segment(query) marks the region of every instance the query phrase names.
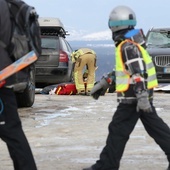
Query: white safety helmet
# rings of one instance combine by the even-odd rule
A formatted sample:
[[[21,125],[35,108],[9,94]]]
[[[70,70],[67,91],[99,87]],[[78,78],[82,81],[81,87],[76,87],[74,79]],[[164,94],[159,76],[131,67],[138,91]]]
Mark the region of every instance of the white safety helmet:
[[[110,28],[112,32],[116,32],[121,30],[131,28],[135,26],[136,26],[137,21],[136,20],[136,16],[133,10],[126,6],[118,6],[112,10],[110,14],[108,23],[109,27]]]

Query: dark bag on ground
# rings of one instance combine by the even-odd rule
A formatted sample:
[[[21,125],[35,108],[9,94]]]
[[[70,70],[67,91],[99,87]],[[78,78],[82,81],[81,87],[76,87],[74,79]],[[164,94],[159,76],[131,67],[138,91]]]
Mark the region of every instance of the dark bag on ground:
[[[53,84],[55,85],[50,85],[43,88],[40,92],[42,94],[50,94],[48,93],[59,85],[57,84]]]

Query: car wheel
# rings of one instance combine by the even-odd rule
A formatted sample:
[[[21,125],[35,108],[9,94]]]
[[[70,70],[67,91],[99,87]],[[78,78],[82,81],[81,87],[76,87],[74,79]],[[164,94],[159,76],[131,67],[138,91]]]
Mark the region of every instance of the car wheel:
[[[23,92],[21,93],[16,93],[16,97],[18,106],[19,108],[24,107],[30,107],[34,104],[35,96],[35,70],[34,66],[33,66],[30,71],[30,75],[29,80],[27,86]]]

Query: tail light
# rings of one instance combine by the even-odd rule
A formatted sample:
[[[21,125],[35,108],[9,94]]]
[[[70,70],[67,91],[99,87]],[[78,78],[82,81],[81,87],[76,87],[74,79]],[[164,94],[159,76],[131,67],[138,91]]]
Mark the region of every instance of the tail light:
[[[60,51],[59,58],[59,62],[68,62],[69,61],[67,53],[61,50]]]

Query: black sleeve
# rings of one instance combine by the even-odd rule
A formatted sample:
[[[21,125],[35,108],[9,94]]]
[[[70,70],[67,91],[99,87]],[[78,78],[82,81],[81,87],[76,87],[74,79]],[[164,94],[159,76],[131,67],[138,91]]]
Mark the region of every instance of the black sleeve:
[[[11,32],[11,26],[10,15],[8,5],[6,1],[4,0],[0,0],[0,40],[4,42],[5,44],[9,44],[10,40]]]
[[[11,24],[10,15],[7,2],[5,1],[7,0],[0,0],[0,40],[4,42],[5,44],[9,44],[10,43],[11,31]],[[7,50],[0,46],[0,55],[1,53],[0,58],[1,62],[0,63],[0,70],[4,69],[6,67],[12,63],[11,57],[10,59],[8,52],[7,51]],[[13,79],[14,75],[6,79],[6,85],[10,85],[13,84]]]

